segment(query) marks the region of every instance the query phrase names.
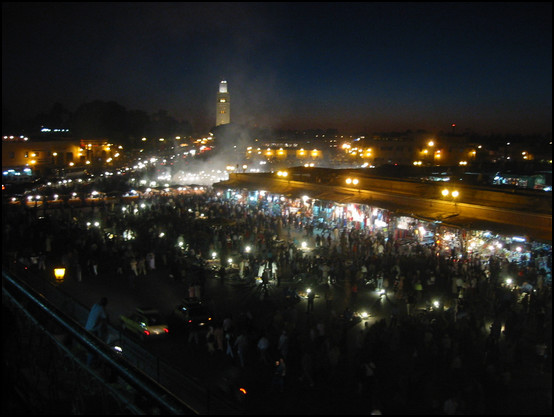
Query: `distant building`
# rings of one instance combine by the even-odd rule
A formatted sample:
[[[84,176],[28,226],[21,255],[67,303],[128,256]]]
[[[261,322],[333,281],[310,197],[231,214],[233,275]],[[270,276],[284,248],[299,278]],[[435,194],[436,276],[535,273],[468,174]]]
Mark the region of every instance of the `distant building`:
[[[227,81],[221,81],[219,85],[219,91],[217,95],[216,120],[216,126],[230,123],[230,95],[228,91]]]
[[[72,137],[68,134],[62,135],[47,132],[43,129],[40,135],[30,138],[23,136],[2,136],[2,161],[3,181],[19,180],[29,177],[44,177],[69,172],[75,170],[91,169],[97,167],[113,166],[113,159],[120,156],[121,149],[116,148],[105,139],[80,139]]]

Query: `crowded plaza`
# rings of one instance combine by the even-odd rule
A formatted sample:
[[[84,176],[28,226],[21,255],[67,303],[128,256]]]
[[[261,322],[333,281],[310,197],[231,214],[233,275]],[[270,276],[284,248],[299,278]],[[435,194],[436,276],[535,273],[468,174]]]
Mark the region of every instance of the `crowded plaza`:
[[[551,299],[552,261],[551,242],[531,242],[524,236],[502,235],[492,231],[454,228],[430,221],[397,215],[379,207],[318,200],[305,196],[294,198],[259,190],[234,190],[208,186],[147,189],[128,198],[102,199],[78,207],[67,203],[41,207],[16,203],[3,210],[3,267],[15,270],[17,265],[41,273],[60,263],[66,267],[66,280],[85,281],[100,275],[131,285],[156,270],[165,270],[174,281],[185,284],[191,297],[203,297],[208,279],[251,285],[260,295],[260,300],[274,298],[273,308],[252,318],[248,309],[232,316],[226,310],[205,336],[187,341],[205,346],[205,355],[219,355],[245,369],[269,371],[273,376],[269,389],[283,401],[297,388],[312,401],[323,401],[313,393],[323,393],[329,403],[341,396],[363,406],[366,414],[551,414],[551,388],[540,385],[545,378],[551,380]],[[322,309],[312,308],[315,294]]]

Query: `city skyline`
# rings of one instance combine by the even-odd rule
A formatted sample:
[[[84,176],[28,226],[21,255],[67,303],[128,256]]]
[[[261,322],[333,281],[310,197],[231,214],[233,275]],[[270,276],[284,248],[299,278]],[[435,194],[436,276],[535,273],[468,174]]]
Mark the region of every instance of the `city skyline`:
[[[153,112],[164,110],[179,120],[189,120],[197,132],[214,127],[216,87],[225,78],[233,88],[233,123],[287,129],[336,128],[342,131],[400,131],[408,129],[447,130],[455,122],[457,131],[469,130],[484,133],[550,133],[552,121],[552,44],[551,3],[111,3],[3,3],[3,107],[21,118],[46,111],[57,101],[72,111],[85,102],[97,100],[116,101],[127,108]]]

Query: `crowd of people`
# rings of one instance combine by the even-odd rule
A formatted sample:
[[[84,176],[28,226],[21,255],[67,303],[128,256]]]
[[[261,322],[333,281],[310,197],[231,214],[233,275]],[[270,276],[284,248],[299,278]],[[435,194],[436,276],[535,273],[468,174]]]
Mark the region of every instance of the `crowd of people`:
[[[177,281],[187,283],[197,295],[204,294],[208,274],[207,261],[217,257],[221,261],[220,278],[253,281],[259,278],[284,290],[297,275],[310,275],[324,292],[326,308],[318,311],[308,304],[306,317],[299,317],[294,303],[280,304],[266,315],[254,319],[248,310],[223,318],[205,335],[190,342],[202,344],[210,356],[219,355],[245,369],[265,369],[272,375],[271,388],[285,396],[293,384],[308,390],[324,391],[329,402],[343,394],[383,413],[494,414],[500,408],[517,409],[519,396],[510,396],[515,384],[551,370],[551,249],[517,262],[492,256],[487,259],[475,255],[446,253],[420,242],[404,243],[389,233],[354,227],[346,222],[319,222],[302,211],[277,213],[261,201],[255,203],[226,198],[210,188],[204,193],[161,193],[122,205],[102,204],[87,209],[55,208],[38,215],[37,209],[22,207],[3,211],[3,262],[9,269],[17,264],[39,271],[59,263],[66,265],[68,279],[83,280],[104,273],[133,285],[136,280],[162,267]],[[355,308],[360,288],[382,289],[390,305],[389,313],[371,325],[355,327],[354,346],[348,335],[352,328],[336,309]],[[533,405],[525,404],[540,414],[551,409],[551,397],[536,388]],[[236,269],[225,267],[225,259],[235,256]],[[340,286],[341,302],[327,288]],[[538,267],[534,259],[547,258],[547,269]],[[309,241],[312,251],[302,250],[301,240]],[[432,308],[432,300],[441,298],[441,307]],[[515,278],[512,284],[505,283],[506,276]]]

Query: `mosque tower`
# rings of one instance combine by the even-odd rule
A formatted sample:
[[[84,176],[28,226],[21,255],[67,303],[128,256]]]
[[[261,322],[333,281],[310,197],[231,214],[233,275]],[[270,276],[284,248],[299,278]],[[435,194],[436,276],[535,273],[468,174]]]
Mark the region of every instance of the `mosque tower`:
[[[216,123],[216,127],[217,126],[230,123],[230,96],[228,90],[227,81],[221,81],[219,85],[219,91],[217,95]]]

